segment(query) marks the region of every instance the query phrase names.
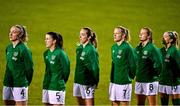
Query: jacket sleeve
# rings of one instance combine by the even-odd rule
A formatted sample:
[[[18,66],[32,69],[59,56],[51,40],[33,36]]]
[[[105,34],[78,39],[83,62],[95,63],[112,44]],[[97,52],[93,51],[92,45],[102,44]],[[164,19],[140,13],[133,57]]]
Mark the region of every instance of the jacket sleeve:
[[[97,86],[99,82],[99,63],[98,54],[96,50],[90,50],[88,56],[86,61],[85,59],[85,64],[86,68],[90,71],[90,74],[91,72],[95,80]]]
[[[61,61],[63,69],[63,76],[65,83],[67,82],[69,77],[70,71],[70,62],[68,56],[63,53],[62,53],[61,57]]]
[[[110,81],[113,82],[114,82],[113,77],[114,79],[114,65],[113,60],[111,64],[111,68]]]
[[[128,58],[129,68],[128,66],[129,70],[129,75],[131,79],[134,79],[136,72],[136,62],[135,57],[136,59],[135,54],[135,50],[134,49],[130,47],[130,49],[128,51]]]
[[[154,48],[152,52],[152,57],[151,57],[153,62],[154,74],[155,76],[159,76],[162,69],[162,56],[160,52],[160,49],[159,49],[155,47]]]
[[[177,69],[174,69],[178,72],[175,72],[177,77],[180,78],[180,51],[176,49],[173,53],[172,55],[174,55],[172,57],[175,62],[176,66],[177,64]]]
[[[7,64],[6,62],[6,67],[5,72],[3,84],[6,85],[10,84],[10,87],[13,82],[13,79],[11,78],[13,78],[10,71],[8,65],[8,61],[6,57]],[[6,56],[7,54],[7,47],[6,49]]]
[[[26,77],[28,81],[28,84],[29,86],[32,80],[33,74],[34,69],[33,71],[33,63],[32,58],[32,54],[29,49],[26,49],[23,51],[24,61],[26,73]]]

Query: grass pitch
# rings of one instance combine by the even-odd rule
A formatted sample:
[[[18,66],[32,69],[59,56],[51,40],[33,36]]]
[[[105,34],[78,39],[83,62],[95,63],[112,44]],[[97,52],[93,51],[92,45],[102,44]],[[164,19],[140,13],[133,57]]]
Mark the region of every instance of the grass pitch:
[[[179,15],[180,10],[179,6],[180,2],[179,0],[114,0],[47,0],[0,0],[0,44],[0,105],[4,104],[3,103],[2,98],[2,94],[3,80],[5,68],[6,61],[5,60],[5,49],[9,42],[8,35],[10,26],[17,24],[26,25],[29,36],[29,40],[28,45],[31,49],[33,54],[34,68],[34,74],[32,83],[29,89],[29,98],[28,105],[42,105],[41,99],[42,91],[42,85],[45,67],[42,54],[46,50],[44,41],[45,33],[51,31],[55,31],[59,32],[63,35],[65,51],[66,51],[70,59],[71,63],[71,71],[69,79],[67,83],[66,96],[66,105],[76,105],[76,99],[72,95],[73,83],[75,64],[75,54],[76,44],[79,40],[79,32],[82,27],[88,26],[92,28],[96,33],[98,38],[98,46],[100,66],[100,81],[99,86],[95,94],[95,105],[109,105],[111,104],[108,98],[108,91],[110,75],[111,63],[111,53],[110,49],[113,43],[113,30],[115,26],[121,25],[128,28],[130,32],[132,40],[131,41],[132,46],[135,47],[139,42],[138,34],[141,27],[148,26],[153,29],[153,36],[155,44],[159,47],[162,47],[162,34],[166,31],[171,30],[175,30],[180,33],[180,13]],[[134,105],[136,104],[136,99],[133,92],[132,100],[131,104]]]

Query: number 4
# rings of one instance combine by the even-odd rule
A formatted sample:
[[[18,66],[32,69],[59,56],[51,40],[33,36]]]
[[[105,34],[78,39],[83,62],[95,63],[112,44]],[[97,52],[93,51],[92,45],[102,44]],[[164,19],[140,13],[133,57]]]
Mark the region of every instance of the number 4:
[[[25,89],[22,89],[21,93],[20,93],[24,99],[25,95]]]

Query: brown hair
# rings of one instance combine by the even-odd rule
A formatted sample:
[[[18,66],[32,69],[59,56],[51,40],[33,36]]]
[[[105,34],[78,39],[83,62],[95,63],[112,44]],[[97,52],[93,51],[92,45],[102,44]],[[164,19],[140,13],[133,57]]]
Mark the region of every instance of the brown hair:
[[[56,40],[56,44],[54,45],[57,47],[61,47],[59,48],[63,49],[63,38],[61,34],[54,32],[47,32],[49,33],[45,33],[51,36],[53,40]]]
[[[88,27],[85,27],[81,29],[87,30],[86,31],[87,37],[90,37],[90,41],[96,49],[97,47],[97,39],[96,35],[94,31],[92,31],[92,29]]]

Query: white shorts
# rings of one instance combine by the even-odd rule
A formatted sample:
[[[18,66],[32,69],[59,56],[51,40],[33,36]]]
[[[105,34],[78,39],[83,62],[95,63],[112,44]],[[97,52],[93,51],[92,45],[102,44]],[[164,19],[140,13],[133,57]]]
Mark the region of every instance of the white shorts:
[[[3,86],[3,100],[7,100],[22,101],[27,101],[28,99],[28,87],[11,87]]]
[[[109,99],[112,101],[131,101],[132,86],[132,84],[119,85],[119,84],[110,83],[109,90]]]
[[[160,83],[156,81],[154,82],[148,83],[144,83],[136,82],[135,85],[135,94],[144,95],[157,95],[158,93],[158,83]]]
[[[94,98],[94,94],[96,86],[95,85],[93,86],[83,85],[75,83],[74,82],[73,95],[73,96],[78,97],[82,97],[83,99],[87,99]]]
[[[43,89],[42,101],[43,103],[56,104],[65,104],[65,91],[59,91],[47,90]]]
[[[159,91],[160,93],[171,94],[180,94],[180,85],[176,86],[172,86],[162,85],[159,84]]]

